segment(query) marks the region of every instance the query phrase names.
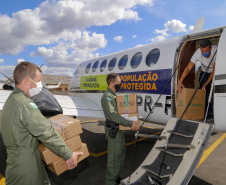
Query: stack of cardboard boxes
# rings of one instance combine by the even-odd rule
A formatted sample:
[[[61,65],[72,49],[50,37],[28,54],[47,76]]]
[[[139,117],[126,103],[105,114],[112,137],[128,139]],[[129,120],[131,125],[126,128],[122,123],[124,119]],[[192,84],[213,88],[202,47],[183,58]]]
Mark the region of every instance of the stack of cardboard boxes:
[[[204,90],[198,89],[190,105],[185,113],[182,118],[183,119],[193,120],[197,120],[204,119],[205,101],[206,91]],[[187,88],[183,88],[181,93],[179,93],[178,92],[176,117],[179,118],[181,117],[192,96],[195,91],[195,89]]]
[[[137,103],[137,95],[135,94],[120,94],[122,95],[117,95],[116,100],[117,98],[117,106],[118,112],[120,115],[128,120],[133,121],[137,121],[137,124],[139,124],[139,117]],[[119,130],[131,130],[131,128],[130,127],[126,127],[119,125]]]
[[[81,142],[80,134],[82,133],[82,129],[79,120],[71,118],[72,117],[61,115],[63,114],[59,114],[48,119],[56,130],[61,135],[64,140],[66,145],[74,152],[83,152],[83,155],[79,156],[78,158],[78,162],[79,162],[89,156],[89,153],[86,144]],[[39,149],[43,160],[51,171],[58,175],[64,172],[68,169],[66,162],[61,158],[55,154],[46,147],[41,143],[40,145],[39,143]]]

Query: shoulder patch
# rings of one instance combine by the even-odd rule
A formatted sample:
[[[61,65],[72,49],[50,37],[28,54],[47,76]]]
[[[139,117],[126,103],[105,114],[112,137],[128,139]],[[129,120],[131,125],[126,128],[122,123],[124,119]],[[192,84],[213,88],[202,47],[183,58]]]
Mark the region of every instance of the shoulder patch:
[[[108,96],[107,99],[108,101],[112,101],[112,97]]]
[[[37,105],[33,102],[28,103],[30,104],[33,109],[38,109]]]

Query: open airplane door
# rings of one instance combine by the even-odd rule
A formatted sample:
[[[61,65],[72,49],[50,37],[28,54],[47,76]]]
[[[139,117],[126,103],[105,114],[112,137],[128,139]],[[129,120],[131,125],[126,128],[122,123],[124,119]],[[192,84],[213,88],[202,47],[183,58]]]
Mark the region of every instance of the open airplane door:
[[[214,86],[215,84],[214,97],[214,116],[215,130],[219,131],[226,130],[226,83],[226,54],[225,50],[226,46],[226,29],[224,29],[223,33],[222,33],[219,41],[217,54],[215,68],[215,81]]]
[[[213,124],[208,124],[187,120],[181,120],[177,118],[171,118],[168,122],[159,139],[149,154],[143,162],[133,174],[129,177],[125,179],[120,183],[123,185],[165,185],[187,185],[189,182],[194,172],[205,149],[212,132],[213,128]]]

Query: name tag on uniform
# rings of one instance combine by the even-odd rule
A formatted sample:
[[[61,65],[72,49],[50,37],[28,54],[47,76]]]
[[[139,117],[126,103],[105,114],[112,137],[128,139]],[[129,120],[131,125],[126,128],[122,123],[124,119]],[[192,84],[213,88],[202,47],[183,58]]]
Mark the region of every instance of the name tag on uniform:
[[[37,105],[35,103],[31,102],[29,104],[31,105],[33,109],[38,109]]]

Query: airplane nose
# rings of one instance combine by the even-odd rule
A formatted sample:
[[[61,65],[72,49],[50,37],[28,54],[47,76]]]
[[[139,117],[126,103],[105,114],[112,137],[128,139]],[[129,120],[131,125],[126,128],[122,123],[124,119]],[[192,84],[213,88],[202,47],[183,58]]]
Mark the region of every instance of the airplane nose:
[[[60,105],[53,95],[46,89],[44,88],[42,88],[41,92],[36,95],[31,97],[31,98],[38,107],[41,112],[44,116],[53,116],[58,114],[62,114],[63,112],[63,111]]]

